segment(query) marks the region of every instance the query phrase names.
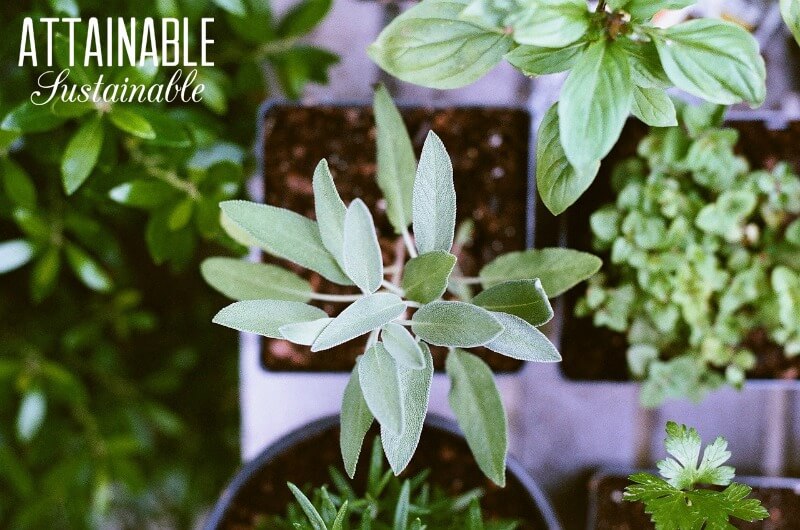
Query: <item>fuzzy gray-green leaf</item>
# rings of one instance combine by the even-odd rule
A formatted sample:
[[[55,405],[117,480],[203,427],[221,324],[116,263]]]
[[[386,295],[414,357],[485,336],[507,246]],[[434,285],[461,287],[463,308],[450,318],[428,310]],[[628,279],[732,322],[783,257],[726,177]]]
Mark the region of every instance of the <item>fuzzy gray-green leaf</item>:
[[[424,368],[424,355],[421,347],[419,343],[403,325],[391,322],[382,327],[381,336],[384,346],[397,363],[412,369],[420,369]]]
[[[241,331],[253,333],[272,338],[280,339],[284,338],[278,329],[282,326],[293,323],[313,321],[328,317],[322,309],[299,302],[278,300],[246,300],[231,304],[219,311],[212,321],[217,324]]]
[[[220,206],[228,221],[232,223],[248,237],[256,241],[263,250],[274,256],[286,259],[320,274],[332,282],[343,285],[352,285],[351,281],[342,270],[335,258],[323,245],[317,223],[294,212],[276,207],[245,201],[224,201]]]
[[[203,277],[208,284],[221,293],[235,300],[250,300],[265,299],[305,302],[309,300],[312,289],[309,283],[293,273],[275,265],[249,262],[233,258],[215,257],[204,260],[201,266],[201,272]]]
[[[374,293],[380,286],[383,279],[383,269],[382,256],[372,216],[364,202],[356,198],[347,209],[344,221],[344,235],[343,262],[345,271],[354,283],[365,293]]]
[[[507,443],[507,427],[505,411],[490,368],[478,357],[460,349],[456,349],[447,356],[446,367],[450,382],[449,402],[479,467],[494,483],[502,487],[505,485],[505,474]]]
[[[487,310],[465,302],[437,301],[423,306],[415,312],[412,318],[412,329],[415,334],[426,342],[434,345],[469,348],[484,345],[497,337],[503,331],[503,327],[495,317]]]
[[[319,163],[314,172],[312,184],[313,188],[315,212],[322,242],[325,247],[336,259],[340,265],[345,266],[342,257],[344,227],[347,208],[341,199],[335,186],[327,161],[323,159]]]
[[[364,398],[359,382],[358,365],[353,370],[344,392],[341,411],[340,447],[343,459],[344,467],[350,478],[354,477],[364,438],[372,423],[374,418]]]
[[[305,322],[299,322],[282,325],[279,329],[279,333],[287,340],[295,344],[304,345],[308,346],[312,345],[321,333],[333,319],[331,318],[319,318],[321,319]]]
[[[400,316],[405,309],[405,303],[397,296],[390,293],[375,293],[363,297],[349,306],[330,323],[313,344],[311,349],[313,352],[326,350],[379,328]]]
[[[393,358],[381,343],[376,343],[365,352],[358,362],[359,383],[365,400],[371,412],[381,425],[387,429],[397,434],[401,433],[404,422],[404,411],[397,366]]]
[[[453,180],[453,169],[451,161],[444,145],[439,137],[431,131],[425,141],[415,179],[413,193],[413,225],[416,244],[420,254],[423,254],[439,250],[449,252],[453,244],[456,215],[456,198]]]
[[[546,293],[542,286],[541,281],[537,279],[524,279],[504,282],[486,289],[473,298],[472,303],[493,312],[500,312],[514,315],[528,322],[534,326],[541,326],[552,319],[554,312]]]
[[[448,252],[444,251],[435,251],[420,255],[408,261],[405,266],[401,284],[407,298],[420,303],[429,303],[441,297],[447,289],[448,281],[456,263],[456,257]]]
[[[548,363],[561,361],[561,356],[555,347],[542,332],[528,322],[516,316],[504,313],[494,312],[494,315],[504,327],[504,331],[495,339],[484,346],[488,349],[509,357],[525,361]]]

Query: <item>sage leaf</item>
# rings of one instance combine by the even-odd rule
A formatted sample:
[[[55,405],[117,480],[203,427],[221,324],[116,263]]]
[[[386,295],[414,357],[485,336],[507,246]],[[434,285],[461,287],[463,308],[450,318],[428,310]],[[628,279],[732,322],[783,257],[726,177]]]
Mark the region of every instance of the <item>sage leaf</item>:
[[[405,311],[405,305],[402,299],[392,293],[375,293],[363,297],[349,306],[332,321],[320,335],[311,347],[312,352],[326,350],[379,328],[397,318]]]
[[[328,316],[322,309],[299,302],[280,300],[246,300],[231,304],[219,311],[213,319],[214,323],[240,331],[258,334],[270,338],[280,339],[284,338],[280,331],[280,327],[291,323],[315,321]]]
[[[286,324],[279,328],[279,333],[287,340],[295,344],[310,346],[333,319],[331,318],[321,318],[321,319],[305,322],[301,322]]]
[[[576,285],[592,276],[600,269],[602,262],[599,258],[590,254],[570,249],[558,248],[545,248],[509,253],[499,257],[485,266],[479,273],[485,288],[510,280],[538,278],[549,298],[557,297]]]
[[[632,107],[632,114],[649,126],[654,127],[672,127],[678,125],[676,109],[671,99],[664,90],[657,88],[648,88],[634,87],[634,97]]]
[[[439,250],[449,252],[453,244],[456,215],[456,196],[453,181],[453,167],[449,156],[440,138],[432,130],[428,135],[424,144],[413,188],[413,225],[416,244],[420,254]]]
[[[445,89],[461,87],[473,83],[498,64],[513,44],[511,36],[496,28],[488,28],[473,21],[460,19],[460,14],[469,3],[463,0],[427,0],[412,7],[399,16],[386,27],[368,50],[369,56],[383,69],[401,80],[433,88]]]
[[[548,209],[555,215],[560,215],[570,206],[575,203],[594,181],[601,165],[599,160],[584,169],[576,169],[568,160],[561,143],[558,110],[558,104],[555,104],[546,114],[540,126],[538,138],[536,173],[536,184],[543,202]]]
[[[791,31],[797,42],[800,46],[800,0],[780,0],[781,13],[785,22]]]
[[[513,24],[515,41],[520,44],[537,46],[549,48],[558,48],[570,45],[584,37],[591,23],[591,18],[585,0],[564,0],[557,2],[537,2],[523,12]]]
[[[381,343],[376,343],[365,352],[358,362],[359,383],[366,401],[372,414],[383,427],[397,434],[401,433],[404,422],[403,402],[397,366],[393,358]]]
[[[326,525],[322,517],[312,503],[302,492],[297,486],[290,482],[287,485],[306,516],[313,529],[314,530],[328,530]]]
[[[97,163],[103,143],[104,133],[103,125],[100,116],[94,116],[86,121],[78,130],[70,140],[65,149],[61,165],[62,182],[68,196],[75,192],[89,176]]]
[[[385,454],[392,470],[397,475],[405,469],[410,461],[418,445],[429,403],[430,390],[433,373],[433,360],[427,344],[421,343],[425,360],[425,367],[421,370],[415,370],[402,366],[398,366],[398,375],[402,391],[405,420],[402,431],[399,435],[381,426],[381,439]]]
[[[92,257],[75,245],[67,244],[65,247],[67,262],[73,271],[83,284],[95,291],[102,292],[109,292],[113,287],[113,283],[110,277]]]
[[[537,279],[507,281],[488,288],[473,298],[472,303],[493,312],[499,312],[517,316],[534,326],[540,326],[550,321],[554,314],[553,310],[546,293],[542,286],[541,281]]]
[[[484,346],[490,350],[515,359],[534,362],[549,363],[561,361],[561,356],[555,347],[543,333],[528,322],[516,316],[504,313],[494,312],[494,315],[504,327],[504,331],[495,339]]]
[[[0,243],[0,274],[6,273],[19,268],[30,262],[34,255],[34,248],[28,241],[21,239],[15,239]]]
[[[346,472],[351,479],[354,477],[357,465],[363,444],[364,437],[372,424],[374,418],[364,398],[360,385],[357,363],[352,372],[344,391],[341,412],[340,447]]]
[[[490,368],[479,358],[463,350],[456,349],[447,356],[446,369],[450,382],[449,402],[479,467],[489,479],[502,488],[505,484],[505,474],[507,443],[507,426],[505,411]]]
[[[415,334],[429,344],[440,346],[471,348],[484,345],[494,339],[503,331],[503,327],[489,311],[469,303],[450,301],[440,301],[426,304],[415,312],[412,318],[412,329]]]
[[[381,338],[385,348],[398,364],[405,366],[412,369],[423,369],[425,365],[423,352],[419,343],[404,326],[393,322],[384,325],[381,331]]]
[[[344,235],[343,260],[345,271],[352,281],[365,293],[373,293],[378,290],[383,279],[383,267],[382,256],[372,216],[364,202],[360,199],[355,199],[347,209],[344,221]]]
[[[332,282],[343,285],[352,285],[351,281],[342,270],[331,253],[323,245],[317,223],[291,211],[263,204],[239,200],[222,202],[220,205],[227,220],[245,234],[247,239],[251,238],[265,251],[274,256],[286,259],[320,274]]]
[[[293,273],[274,265],[248,262],[240,259],[217,257],[203,260],[200,269],[204,280],[212,287],[226,296],[235,300],[280,300],[306,302],[310,299],[312,288],[309,283]]]
[[[424,304],[439,299],[447,289],[448,281],[456,263],[456,257],[448,252],[444,251],[434,251],[414,257],[405,264],[401,285],[406,297],[410,300]]]
[[[527,76],[538,76],[563,72],[572,68],[576,59],[586,47],[586,42],[577,42],[564,47],[554,48],[525,45],[520,45],[505,55],[505,59],[513,66]]]
[[[664,69],[672,82],[680,89],[711,102],[727,105],[745,101],[755,106],[761,105],[766,97],[765,64],[759,52],[759,45],[753,36],[745,29],[732,23],[711,19],[699,19],[682,23],[662,31],[652,33]]]
[[[376,89],[374,99],[374,114],[376,123],[377,165],[377,183],[386,201],[386,213],[397,234],[403,233],[412,222],[412,198],[417,162],[412,143],[401,115],[385,87],[381,85]]]
[[[321,160],[315,170],[312,182],[314,197],[315,212],[322,242],[325,247],[336,259],[340,265],[344,266],[342,255],[344,242],[344,225],[347,208],[341,199],[335,186],[327,161]]]
[[[561,142],[568,160],[580,171],[586,172],[607,155],[619,137],[630,111],[633,97],[629,63],[624,50],[619,44],[602,40],[590,45],[577,60],[563,87],[558,107]]]

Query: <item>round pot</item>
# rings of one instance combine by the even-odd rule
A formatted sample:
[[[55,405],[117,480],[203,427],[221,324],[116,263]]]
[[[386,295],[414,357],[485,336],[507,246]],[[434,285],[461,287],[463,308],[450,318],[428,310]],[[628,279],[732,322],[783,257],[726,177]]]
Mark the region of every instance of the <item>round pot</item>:
[[[293,499],[286,485],[287,481],[318,486],[329,483],[328,466],[342,468],[339,450],[339,416],[329,416],[308,424],[286,435],[268,447],[258,456],[244,465],[224,491],[204,526],[205,530],[240,529],[252,527],[254,517],[260,514],[284,514],[286,505]],[[481,505],[486,516],[524,520],[522,530],[558,530],[562,529],[545,495],[517,461],[509,457],[507,465],[507,486],[503,489],[496,487],[480,471],[462,435],[454,422],[429,414],[416,453],[405,473],[411,474],[430,468],[429,482],[440,486],[449,494],[459,494],[476,487],[482,488],[485,493]],[[357,491],[363,491],[369,450],[378,430],[375,425],[367,435],[354,482]]]

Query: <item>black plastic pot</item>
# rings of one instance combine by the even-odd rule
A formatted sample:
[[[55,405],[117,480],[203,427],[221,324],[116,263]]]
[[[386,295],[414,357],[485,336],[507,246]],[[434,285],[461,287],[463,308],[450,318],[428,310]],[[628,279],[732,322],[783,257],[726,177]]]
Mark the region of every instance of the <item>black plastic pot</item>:
[[[313,422],[286,435],[265,449],[260,455],[244,465],[224,491],[204,526],[205,530],[217,530],[229,528],[242,528],[242,522],[236,519],[246,507],[259,503],[262,509],[268,502],[273,504],[274,513],[285,513],[285,504],[291,498],[284,482],[289,481],[305,484],[308,480],[302,476],[302,468],[309,468],[308,459],[320,460],[320,454],[326,452],[320,465],[324,474],[328,465],[341,468],[338,443],[319,443],[322,437],[338,437],[339,416],[329,416]],[[560,525],[546,496],[516,460],[509,456],[507,467],[507,485],[505,489],[494,488],[485,495],[484,501],[503,510],[499,516],[526,519],[526,529],[561,530]],[[452,458],[461,457],[457,467],[453,467],[459,474],[457,482],[463,492],[475,486],[478,475],[481,486],[487,482],[478,469],[457,426],[452,421],[430,414],[426,420],[419,448],[409,467],[409,473],[431,468],[430,482],[437,484],[442,477],[437,471],[437,466],[447,465],[439,461],[426,461],[424,456],[434,443],[441,445],[445,439],[446,455]],[[257,480],[262,473],[276,466],[280,468],[281,491],[259,491],[261,483]],[[511,512],[505,501],[515,494],[527,505],[519,507],[518,513]],[[356,476],[356,483],[364,476],[367,456],[364,449]],[[365,448],[370,446],[374,433],[370,433],[365,442]],[[287,461],[287,457],[293,450],[302,453]],[[452,455],[453,448],[466,454]],[[490,513],[491,507],[484,504],[486,513]],[[241,526],[232,526],[234,519]],[[249,505],[244,499],[250,499]]]

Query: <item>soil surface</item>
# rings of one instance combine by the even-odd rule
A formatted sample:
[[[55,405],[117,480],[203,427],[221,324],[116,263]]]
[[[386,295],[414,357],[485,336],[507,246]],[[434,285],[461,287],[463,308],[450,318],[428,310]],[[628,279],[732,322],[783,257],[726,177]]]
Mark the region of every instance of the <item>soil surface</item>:
[[[643,504],[621,500],[624,489],[629,483],[628,478],[617,476],[607,476],[591,484],[592,494],[597,503],[597,510],[594,523],[589,527],[595,530],[645,530],[654,528],[649,515],[645,514]],[[735,527],[741,530],[800,530],[800,491],[783,488],[774,488],[754,487],[752,497],[759,499],[771,515],[767,520],[750,523],[739,520],[731,520]]]
[[[458,265],[466,276],[476,275],[482,266],[501,254],[525,249],[527,232],[526,205],[529,176],[528,154],[530,117],[522,110],[475,108],[441,109],[413,108],[402,111],[418,155],[428,131],[433,130],[441,137],[452,158],[457,196],[457,222],[472,218],[475,227],[473,240],[458,251]],[[266,112],[264,133],[263,170],[266,202],[314,218],[311,176],[320,159],[327,159],[344,203],[360,197],[373,212],[385,263],[393,263],[403,249],[385,215],[385,203],[375,181],[376,161],[374,121],[371,108],[363,106],[323,106],[305,107],[278,105]],[[308,348],[280,340],[266,339],[261,363],[269,370],[314,371],[350,371],[357,356],[363,353],[365,336],[333,349],[314,354]],[[282,261],[266,258],[291,269],[308,279],[318,292],[346,295],[355,291],[328,282],[319,276]],[[497,371],[512,371],[521,367],[521,362],[479,348],[477,352]],[[335,317],[346,305],[326,303],[318,306]],[[443,368],[444,350],[437,349],[433,352],[436,369]]]
[[[231,503],[228,512],[219,529],[230,530],[242,530],[251,528],[266,515],[285,514],[286,505],[293,499],[285,483],[290,480],[299,486],[319,486],[331,484],[327,469],[332,466],[342,469],[339,447],[339,426],[305,440],[280,455],[252,476]],[[476,487],[484,489],[485,495],[480,501],[486,519],[511,519],[523,521],[522,530],[547,530],[538,510],[525,489],[511,473],[507,473],[507,487],[501,490],[482,475],[463,439],[447,432],[426,427],[415,455],[403,476],[412,476],[427,468],[431,471],[429,482],[443,488],[449,495],[458,495]],[[373,426],[365,441],[354,482],[355,491],[360,495],[365,490],[369,449],[378,430]]]
[[[590,318],[576,318],[573,313],[574,304],[583,293],[583,289],[579,288],[565,294],[563,335],[561,340],[562,370],[567,378],[579,380],[623,381],[630,380],[626,359],[627,342],[624,336],[604,328],[595,328]],[[552,216],[540,202],[536,208],[535,243],[536,248],[558,245],[561,233],[565,235],[566,247],[592,252],[589,216],[601,206],[614,200],[610,182],[612,169],[619,162],[635,155],[638,144],[647,132],[647,127],[632,119],[626,127],[618,144],[602,164],[598,178],[583,197],[564,215],[558,218]],[[739,150],[750,162],[753,168],[771,168],[779,161],[787,161],[793,164],[796,170],[800,170],[800,152],[797,148],[797,139],[800,135],[800,122],[791,123],[786,130],[769,130],[762,121],[729,123],[740,132]],[[768,379],[797,379],[800,375],[800,357],[786,359],[781,348],[770,342],[757,329],[747,341],[757,354],[757,366],[747,374],[749,378]]]

